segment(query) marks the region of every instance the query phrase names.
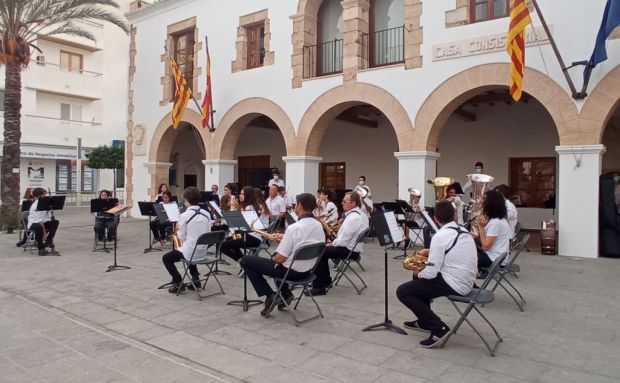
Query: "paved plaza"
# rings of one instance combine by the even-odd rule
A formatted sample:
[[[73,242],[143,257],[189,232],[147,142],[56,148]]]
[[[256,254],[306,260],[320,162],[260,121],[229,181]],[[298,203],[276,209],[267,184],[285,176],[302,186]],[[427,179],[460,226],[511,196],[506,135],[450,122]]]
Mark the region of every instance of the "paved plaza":
[[[475,334],[465,325],[443,349],[427,350],[417,344],[425,335],[411,330],[407,336],[385,331],[361,332],[363,327],[383,320],[383,254],[375,242],[368,243],[363,257],[364,276],[370,287],[360,295],[345,284],[317,299],[326,317],[295,328],[287,312],[275,312],[269,319],[261,318],[258,306],[247,312],[225,303],[242,297],[242,280],[236,277],[237,266],[221,266],[236,275],[220,277],[226,293],[199,301],[192,291],[177,297],[155,287],[170,280],[161,262],[162,252],[141,253],[148,241],[147,222],[126,217],[120,225],[119,263],[133,269],[105,273],[113,255],[92,252],[92,218],[84,209],[70,208],[57,215],[61,223],[56,242],[62,257],[40,257],[15,247],[17,235],[0,234],[0,382],[12,382],[361,382],[387,383],[456,382],[620,382],[620,260],[549,257],[531,251],[520,258],[522,272],[515,282],[528,301],[523,313],[503,291],[496,294],[496,301],[483,309],[504,338],[496,357],[491,357]],[[411,277],[398,260],[390,259],[390,316],[397,325],[413,317],[395,298],[396,287]],[[456,320],[456,313],[445,299],[438,299],[433,306],[450,325]],[[301,300],[300,314],[313,314],[309,300]],[[475,323],[487,331],[477,316],[471,316]],[[206,289],[214,292],[215,283]]]

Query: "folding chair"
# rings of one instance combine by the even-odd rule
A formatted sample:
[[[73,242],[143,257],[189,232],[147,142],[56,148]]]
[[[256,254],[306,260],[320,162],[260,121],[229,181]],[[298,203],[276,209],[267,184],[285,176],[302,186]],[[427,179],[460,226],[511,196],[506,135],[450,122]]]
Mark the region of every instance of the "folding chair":
[[[310,292],[309,285],[316,279],[315,270],[323,254],[326,247],[324,243],[317,243],[299,248],[295,253],[289,268],[283,278],[273,278],[277,286],[276,296],[280,299],[274,299],[269,310],[270,313],[274,305],[281,302],[285,304],[287,310],[293,319],[294,323],[297,327],[301,324],[311,320],[324,317],[322,312],[318,304]],[[306,292],[316,307],[318,311],[317,315],[302,320],[298,320],[294,312],[297,308],[301,299]],[[315,262],[308,277],[298,281],[289,280],[288,276],[293,265],[297,260],[302,261],[310,261],[314,260]],[[281,289],[284,284],[288,284],[292,291],[294,287],[302,286],[303,288],[296,300],[292,311],[291,306],[287,303],[285,298],[282,294]]]
[[[495,284],[491,290],[493,293],[499,285],[515,302],[522,313],[524,310],[523,305],[526,304],[525,299],[515,286],[506,278],[507,274],[512,274],[517,271],[520,271],[520,267],[514,263],[515,261],[525,247],[531,234],[526,234],[522,239],[514,250],[514,254],[506,265],[499,267],[495,277]],[[508,289],[504,284],[505,282],[518,296],[520,300],[517,299]]]
[[[197,295],[199,300],[213,295],[220,294],[224,295],[225,293],[216,273],[214,273],[214,268],[218,261],[219,261],[217,255],[220,251],[221,245],[226,237],[226,231],[216,231],[214,232],[208,232],[203,234],[198,238],[193,250],[192,254],[189,260],[182,258],[181,261],[184,267],[184,271],[183,278],[181,282],[183,284],[189,272],[189,266],[194,265],[204,265],[208,268],[208,272],[205,274],[206,278],[199,280],[204,282],[202,288],[204,290],[208,281],[211,276],[215,279],[219,286],[220,291],[206,295],[201,295],[199,289],[194,280],[190,277],[190,282],[193,289]],[[208,251],[208,247],[214,245],[216,248],[216,253],[214,255]],[[180,288],[177,294],[178,296],[180,292]]]
[[[450,295],[446,297],[454,307],[460,316],[456,323],[453,327],[445,343],[449,340],[450,337],[458,331],[463,322],[466,322],[480,338],[484,343],[488,350],[491,356],[495,356],[495,352],[499,344],[503,340],[493,325],[482,313],[477,306],[479,304],[483,305],[493,302],[494,298],[494,292],[486,289],[495,276],[502,262],[506,257],[508,253],[504,253],[494,261],[488,271],[488,274],[480,288],[473,288],[470,293],[464,296],[456,295]],[[482,334],[476,329],[467,317],[474,309],[480,316],[490,327],[494,332],[497,339],[492,347]],[[462,312],[456,302],[468,304]]]
[[[28,221],[29,211],[21,212],[21,224],[25,233],[26,237],[26,242],[22,246],[24,252],[28,251],[32,252],[33,250],[37,248],[34,231],[28,228]],[[23,237],[20,233],[20,241]]]
[[[359,244],[364,242],[370,230],[366,230],[358,236],[355,246],[350,251],[346,258],[339,261],[336,273],[335,277],[334,275],[332,286],[336,286],[340,281],[342,277],[345,277],[351,284],[359,295],[361,295],[361,292],[368,286],[363,279],[351,266],[351,262],[357,262],[359,265],[359,259],[353,259],[352,257],[355,250]],[[359,288],[356,284],[346,273],[347,270],[349,270],[358,278],[362,285]]]

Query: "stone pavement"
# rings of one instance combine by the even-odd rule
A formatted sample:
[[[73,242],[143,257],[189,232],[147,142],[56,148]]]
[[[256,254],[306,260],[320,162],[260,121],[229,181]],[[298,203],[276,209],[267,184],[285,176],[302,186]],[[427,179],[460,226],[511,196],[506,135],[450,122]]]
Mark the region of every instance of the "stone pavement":
[[[363,259],[369,288],[359,296],[346,284],[317,299],[326,317],[295,328],[286,312],[275,312],[269,319],[261,318],[257,306],[246,313],[225,303],[242,296],[242,281],[235,276],[220,276],[227,293],[198,301],[192,291],[177,297],[155,288],[169,279],[161,263],[161,252],[141,253],[147,242],[147,222],[135,219],[124,219],[120,226],[119,263],[133,269],[105,273],[112,260],[112,254],[92,253],[92,218],[83,209],[71,208],[58,214],[61,224],[56,241],[62,257],[39,257],[15,247],[17,235],[0,234],[0,382],[13,382],[313,382],[408,383],[427,382],[620,382],[620,260],[549,257],[534,253],[524,254],[519,262],[523,270],[516,284],[529,302],[522,314],[504,292],[498,292],[494,303],[483,309],[504,338],[496,357],[490,357],[481,342],[466,325],[442,350],[425,350],[417,344],[425,335],[411,331],[405,336],[385,331],[361,332],[362,327],[383,321],[383,254],[375,243],[368,243]],[[393,291],[410,276],[398,260],[390,259],[390,316],[397,325],[413,317],[396,299]],[[445,299],[438,299],[433,306],[449,324],[456,320],[456,313]],[[301,301],[300,314],[312,314],[310,301]],[[471,318],[487,331],[475,314]],[[235,274],[236,266],[222,266]]]

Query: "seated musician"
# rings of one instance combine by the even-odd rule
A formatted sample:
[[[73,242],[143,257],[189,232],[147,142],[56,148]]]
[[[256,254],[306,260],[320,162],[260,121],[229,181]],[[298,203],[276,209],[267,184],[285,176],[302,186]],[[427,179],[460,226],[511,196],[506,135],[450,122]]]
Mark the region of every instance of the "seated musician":
[[[410,213],[406,213],[405,217],[405,221],[402,226],[404,233],[404,249],[408,248],[411,241],[409,234],[410,229],[418,229],[423,227],[424,223],[421,212],[422,210],[419,205],[421,198],[421,191],[416,189],[410,189],[410,195],[409,204],[414,211]]]
[[[268,205],[267,204],[263,195],[263,190],[259,188],[254,188],[255,200],[259,207],[258,214],[260,220],[265,227],[268,227],[270,223],[271,213]]]
[[[286,202],[284,198],[279,195],[278,186],[272,184],[269,188],[269,196],[266,201],[267,206],[270,211],[272,216],[276,216],[281,219],[285,214],[287,210],[286,207]]]
[[[182,283],[182,277],[174,264],[184,258],[188,260],[192,257],[197,240],[204,233],[210,232],[211,228],[211,223],[208,212],[200,208],[201,196],[200,191],[195,187],[189,187],[183,192],[183,197],[187,210],[179,216],[176,233],[179,239],[183,242],[182,246],[163,255],[162,260],[167,270],[172,278],[172,285],[168,291],[175,294],[186,289]],[[196,265],[190,265],[189,271],[196,287],[200,287],[199,274]],[[193,289],[191,283],[188,288]],[[198,260],[195,255],[193,260]]]
[[[225,221],[222,217],[221,219],[216,219],[211,228],[211,231],[228,231],[229,228]],[[230,211],[231,209],[230,203],[231,199],[231,195],[226,195],[226,194],[221,197],[220,202],[220,207],[221,211]]]
[[[494,190],[500,193],[504,199],[507,211],[507,220],[511,228],[511,241],[515,235],[516,227],[518,220],[518,213],[516,207],[509,199],[511,193],[510,186],[503,184],[494,188]]]
[[[211,186],[211,190],[215,203],[219,205],[220,203],[219,186],[215,184],[214,184]]]
[[[455,184],[451,184],[453,185],[448,186],[446,190],[447,194],[447,198],[446,199],[452,203],[456,213],[456,220],[457,224],[462,225],[464,224],[463,216],[463,212],[464,204],[460,197],[458,196],[457,192],[457,188]]]
[[[164,197],[163,198],[164,193],[169,193],[171,196],[168,185],[165,183],[161,183],[158,188],[158,193],[156,197],[156,202],[160,202],[162,201]]]
[[[455,212],[451,203],[446,200],[438,201],[434,210],[434,219],[440,229],[433,237],[430,244],[430,248],[422,251],[428,255],[428,265],[418,273],[414,272],[413,279],[399,286],[396,292],[398,299],[416,315],[417,319],[403,323],[406,327],[418,330],[431,332],[429,337],[419,343],[426,348],[440,347],[446,340],[450,332],[450,328],[431,310],[431,300],[440,297],[450,295],[465,295],[469,293],[474,285],[477,268],[476,246],[472,237],[467,230],[459,226],[454,222]]]
[[[325,223],[332,226],[337,224],[339,216],[338,211],[336,204],[332,202],[332,193],[329,189],[322,188],[318,190],[318,197],[317,206],[313,213],[316,218],[324,219]]]
[[[29,211],[27,228],[33,231],[34,233],[39,255],[43,256],[51,254],[45,248],[47,247],[54,248],[53,240],[56,232],[59,225],[59,221],[50,216],[50,211],[37,211],[38,205],[41,198],[47,196],[47,191],[42,188],[35,188],[32,193],[35,200],[31,206]]]
[[[25,192],[23,197],[22,206],[22,212],[27,211],[24,209],[29,209],[29,207],[25,205],[27,204],[31,205],[34,201],[33,193],[33,188],[29,187],[28,187]],[[19,247],[23,246],[27,241],[27,232],[24,230],[23,236],[21,240],[16,243],[16,246]],[[27,221],[26,224],[27,226]]]
[[[360,195],[354,192],[348,192],[343,199],[342,203],[344,211],[344,217],[340,227],[336,238],[332,243],[327,245],[325,252],[318,265],[316,271],[316,276],[311,293],[313,295],[325,295],[327,292],[327,288],[331,285],[332,281],[329,268],[329,259],[338,260],[346,258],[351,250],[355,247],[355,250],[351,256],[351,259],[358,259],[363,250],[363,243],[357,244],[357,239],[363,232],[369,228],[369,220],[360,208]]]
[[[155,218],[149,225],[153,235],[153,244],[158,243],[163,246],[165,244],[167,236],[166,233],[166,229],[173,226],[173,222],[165,222],[163,223],[159,221],[159,218]],[[172,201],[172,194],[168,191],[164,191],[161,195],[161,200],[158,202],[161,204],[176,203]]]
[[[104,241],[106,228],[107,230],[107,241],[114,241],[115,236],[116,232],[116,226],[113,214],[109,214],[102,211],[96,213],[95,223],[94,230],[97,236],[98,241]],[[101,190],[99,194],[99,200],[105,201],[109,201],[111,197],[111,193],[106,190]]]
[[[308,193],[304,193],[297,196],[296,201],[295,212],[300,218],[295,224],[289,225],[280,243],[271,259],[253,256],[247,256],[241,259],[240,263],[259,297],[266,296],[264,309],[260,312],[262,316],[268,316],[269,308],[277,296],[269,284],[265,279],[264,275],[283,278],[292,262],[292,257],[299,248],[303,246],[324,242],[325,238],[321,224],[312,217],[312,211],[316,206],[315,197]],[[306,278],[314,265],[314,261],[295,261],[287,278],[294,280],[300,280]],[[283,285],[282,294],[288,304],[292,303],[293,297],[288,285]],[[284,303],[277,302],[279,310],[285,307]]]
[[[278,189],[280,196],[285,199],[287,211],[293,209],[296,203],[296,200],[294,195],[289,194],[284,186],[279,186]]]
[[[490,190],[485,193],[482,202],[482,215],[478,217],[474,223],[478,232],[480,244],[482,248],[478,253],[478,266],[479,270],[484,270],[491,266],[492,262],[504,253],[508,253],[509,249],[512,230],[507,220],[507,211],[504,198],[498,191]]]

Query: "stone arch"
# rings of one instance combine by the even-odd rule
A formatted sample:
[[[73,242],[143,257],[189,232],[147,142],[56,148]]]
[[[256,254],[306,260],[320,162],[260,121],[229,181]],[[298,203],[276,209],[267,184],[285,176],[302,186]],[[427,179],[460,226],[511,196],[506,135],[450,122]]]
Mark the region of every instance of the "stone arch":
[[[171,127],[172,125],[172,113],[170,112],[162,119],[155,130],[151,140],[149,152],[149,162],[160,162],[165,163],[169,162],[172,148],[177,131]],[[208,143],[210,140],[209,134],[207,129],[198,128],[201,126],[201,115],[189,108],[185,110],[183,117],[183,121],[187,122],[194,126],[199,133],[203,141],[205,149],[208,148]]]
[[[588,142],[583,142],[589,144],[597,144],[602,143],[605,129],[609,120],[616,110],[620,105],[620,64],[612,70],[600,81],[587,98],[580,115],[580,130],[585,134],[587,133]]]
[[[508,87],[510,65],[506,63],[494,63],[477,66],[466,70],[455,75],[444,82],[429,95],[422,105],[416,117],[413,138],[413,150],[436,152],[439,136],[443,127],[450,116],[461,104],[473,96],[481,92],[502,86]],[[546,109],[555,123],[561,145],[583,144],[586,133],[582,133],[579,124],[579,114],[576,106],[571,97],[553,80],[539,71],[528,67],[525,73],[523,85],[525,91],[538,100]]]
[[[324,93],[313,102],[302,118],[298,132],[297,144],[294,154],[299,155],[318,156],[320,146],[324,133],[332,121],[341,113],[352,106],[363,104],[371,105],[381,111],[390,122],[395,131],[400,152],[411,150],[411,141],[413,134],[413,129],[409,115],[397,99],[388,92],[381,88],[370,84],[354,82],[339,86]]]
[[[290,153],[291,148],[295,141],[295,132],[292,124],[288,116],[283,109],[273,102],[263,98],[249,98],[239,102],[229,109],[218,124],[217,128],[207,154],[208,159],[217,159],[230,160],[234,159],[235,150],[242,131],[249,123],[257,117],[263,115],[270,118],[278,127],[284,139],[287,153]]]

